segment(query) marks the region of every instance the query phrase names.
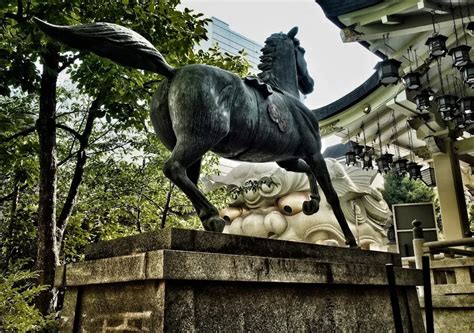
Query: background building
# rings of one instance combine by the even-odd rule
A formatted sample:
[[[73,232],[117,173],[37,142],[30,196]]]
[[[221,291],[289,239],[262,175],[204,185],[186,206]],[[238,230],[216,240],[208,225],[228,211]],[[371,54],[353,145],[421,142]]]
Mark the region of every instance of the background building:
[[[218,43],[221,50],[229,53],[236,56],[240,50],[245,50],[247,59],[252,67],[251,70],[254,74],[258,72],[257,66],[259,63],[260,51],[263,46],[236,32],[230,29],[229,24],[213,16],[211,21],[207,27],[208,33],[208,40],[200,44],[199,48],[206,50]]]

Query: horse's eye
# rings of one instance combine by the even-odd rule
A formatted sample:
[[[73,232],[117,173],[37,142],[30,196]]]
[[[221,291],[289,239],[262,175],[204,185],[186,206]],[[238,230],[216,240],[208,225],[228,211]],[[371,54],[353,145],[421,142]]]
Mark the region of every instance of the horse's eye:
[[[302,47],[297,48],[304,54],[305,53],[305,49]]]

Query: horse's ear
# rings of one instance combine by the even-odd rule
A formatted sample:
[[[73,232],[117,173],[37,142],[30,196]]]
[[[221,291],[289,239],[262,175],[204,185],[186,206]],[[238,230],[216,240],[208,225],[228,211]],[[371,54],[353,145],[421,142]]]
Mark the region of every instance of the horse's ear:
[[[298,26],[297,28],[296,26],[292,28],[287,34],[288,37],[292,39],[294,39],[294,38],[298,32]]]

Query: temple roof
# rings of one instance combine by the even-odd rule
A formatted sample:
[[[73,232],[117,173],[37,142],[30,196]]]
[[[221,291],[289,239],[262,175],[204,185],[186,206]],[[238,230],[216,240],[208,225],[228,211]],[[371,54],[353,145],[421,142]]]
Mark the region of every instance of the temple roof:
[[[347,94],[343,96],[337,100],[325,106],[315,109],[314,111],[318,120],[323,120],[335,115],[342,111],[346,110],[349,107],[358,102],[367,96],[380,86],[380,85],[376,71],[366,81],[356,88]]]
[[[350,146],[349,142],[345,143],[342,143],[327,147],[323,153],[323,157],[326,158],[332,158],[337,159],[343,157],[345,157],[345,153],[349,150]]]
[[[335,115],[344,110],[348,107],[356,103],[368,95],[380,86],[376,73],[375,71],[366,81],[349,93],[343,96],[337,100],[327,105],[314,110],[318,119],[319,120],[323,120]],[[383,0],[355,0],[351,1],[343,0],[315,0],[320,6],[328,19],[341,29],[346,28],[346,26],[339,20],[338,16],[368,7],[383,2]],[[364,41],[358,42],[364,47],[369,48],[370,44]],[[378,51],[373,53],[381,57],[384,55]]]
[[[463,97],[474,97],[474,90],[464,88],[457,69],[453,68],[451,57],[441,57],[438,66],[425,42],[436,33],[447,37],[446,44],[447,50],[462,44],[474,45],[474,24],[468,22],[474,22],[474,1],[453,1],[453,6],[444,0],[315,0],[330,21],[341,29],[340,34],[343,43],[360,43],[374,54],[402,62],[398,73],[403,76],[411,72],[418,72],[421,76],[421,88],[417,90],[406,89],[402,80],[393,85],[383,86],[378,83],[378,76],[375,72],[367,73],[368,79],[357,88],[333,102],[315,110],[323,136],[336,135],[346,142],[353,138],[363,139],[378,154],[387,150],[394,155],[402,157],[411,155],[410,151],[420,158],[425,159],[429,158],[431,150],[444,149],[440,140],[450,136],[456,137],[456,153],[466,162],[471,159],[474,165],[474,154],[470,148],[474,141],[474,124],[469,125],[462,130],[456,129],[452,123],[443,121],[439,113],[436,97],[453,92]],[[416,98],[422,89],[428,89],[435,95],[428,109],[418,109],[416,103]],[[474,59],[474,47],[471,51],[471,59]]]

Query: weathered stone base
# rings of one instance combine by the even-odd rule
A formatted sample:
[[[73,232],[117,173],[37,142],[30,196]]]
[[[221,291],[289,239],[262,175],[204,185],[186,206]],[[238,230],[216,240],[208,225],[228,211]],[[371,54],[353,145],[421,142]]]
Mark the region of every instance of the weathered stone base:
[[[383,332],[392,331],[394,327],[384,265],[389,262],[394,263],[404,331],[424,331],[415,285],[422,283],[420,271],[400,268],[400,257],[392,254],[346,249],[195,231],[174,229],[169,231],[144,235],[98,244],[89,251],[89,261],[69,265],[58,271],[56,284],[66,286],[65,306],[62,312],[63,324],[62,330],[66,332],[194,332]],[[117,252],[120,256],[103,258],[110,255],[110,251]],[[153,238],[153,244],[146,243]]]
[[[474,332],[474,283],[468,284],[432,285],[432,291],[433,295],[432,300],[434,323],[435,332],[451,333],[466,332]],[[424,297],[420,297],[420,303],[424,311]]]

